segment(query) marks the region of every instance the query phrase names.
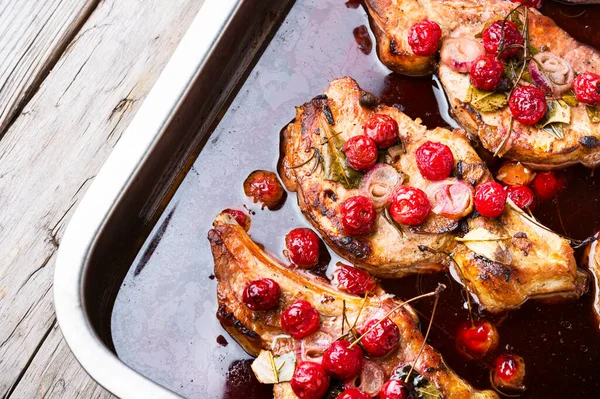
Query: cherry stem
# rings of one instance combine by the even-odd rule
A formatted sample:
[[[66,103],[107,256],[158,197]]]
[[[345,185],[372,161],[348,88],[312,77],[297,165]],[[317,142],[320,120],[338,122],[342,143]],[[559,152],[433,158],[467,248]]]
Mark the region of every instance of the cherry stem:
[[[364,333],[351,343],[349,347],[350,349],[360,342],[363,338],[378,326],[386,319],[390,317],[391,315],[404,306],[412,302],[426,297],[435,296],[439,296],[439,293],[447,287],[443,284],[438,284],[438,287],[434,291],[424,294],[418,296],[410,299],[400,304],[395,307],[390,311],[381,319],[372,326]]]
[[[424,339],[417,356],[414,361],[406,377],[404,383],[408,383],[410,376],[416,365],[416,364],[420,357],[425,347],[433,322],[437,306],[439,299],[439,293],[444,289],[439,287],[446,287],[440,283],[435,292],[435,299],[431,317],[428,326]]]

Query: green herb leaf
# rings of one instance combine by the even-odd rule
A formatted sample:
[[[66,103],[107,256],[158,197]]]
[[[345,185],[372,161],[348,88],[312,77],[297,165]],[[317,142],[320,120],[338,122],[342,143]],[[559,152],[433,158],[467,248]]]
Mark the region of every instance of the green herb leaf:
[[[464,243],[465,246],[475,253],[494,262],[509,265],[512,261],[512,257],[507,247],[503,241],[510,240],[511,236],[499,236],[489,231],[482,227],[477,227],[470,231],[463,238],[455,238],[455,240]]]
[[[475,109],[481,112],[495,112],[507,106],[507,96],[503,93],[486,91],[478,89],[471,85],[469,88],[467,95],[467,102],[471,104]]]
[[[570,106],[573,107],[578,105],[579,103],[573,91],[571,90],[561,96],[561,99]]]
[[[547,100],[547,111],[543,118],[536,124],[536,127],[543,129],[558,139],[563,139],[564,135],[563,126],[570,123],[571,119],[571,109],[567,102],[560,100]]]
[[[586,108],[587,114],[589,118],[592,123],[599,123],[600,121],[599,113],[597,108],[592,106],[586,105]]]
[[[345,143],[333,129],[324,116],[321,117],[320,132],[322,143],[322,149],[321,153],[323,160],[324,179],[338,182],[348,189],[358,187],[362,178],[362,173],[350,168],[347,164],[346,156],[342,150]]]
[[[414,393],[417,399],[442,399],[442,394],[435,384],[433,383],[413,369],[408,382],[413,386],[415,391]],[[395,371],[391,378],[404,381],[411,368],[410,364],[407,364],[403,367]]]

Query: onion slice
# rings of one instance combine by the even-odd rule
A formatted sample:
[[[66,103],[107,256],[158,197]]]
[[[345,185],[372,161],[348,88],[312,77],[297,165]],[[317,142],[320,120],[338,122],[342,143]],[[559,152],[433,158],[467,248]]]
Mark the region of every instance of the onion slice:
[[[392,166],[385,164],[377,164],[368,170],[361,182],[359,189],[360,193],[370,199],[376,209],[381,209],[386,205],[393,190],[401,181],[399,173]]]
[[[385,374],[383,368],[370,360],[365,360],[362,367],[361,372],[358,377],[344,381],[344,389],[357,388],[361,391],[371,396],[374,396],[378,394],[385,381]],[[359,380],[359,386],[356,385],[357,380]]]
[[[472,186],[461,180],[450,178],[437,182],[433,183],[426,187],[425,191],[432,205],[432,212],[439,215],[453,219],[457,219],[466,216],[472,211],[473,205],[474,190]]]
[[[485,50],[482,44],[475,40],[461,37],[462,38],[449,38],[444,41],[442,45],[440,54],[442,62],[447,65],[452,69],[458,72],[465,73],[469,72],[476,59],[485,53]]]
[[[318,363],[320,364],[324,353],[331,345],[335,339],[329,334],[323,331],[318,331],[300,341],[297,352],[300,362],[307,361]]]
[[[540,89],[549,94],[559,95],[571,89],[574,78],[574,71],[571,65],[564,59],[550,52],[543,52],[535,55],[533,59],[529,62],[528,69],[532,80]]]

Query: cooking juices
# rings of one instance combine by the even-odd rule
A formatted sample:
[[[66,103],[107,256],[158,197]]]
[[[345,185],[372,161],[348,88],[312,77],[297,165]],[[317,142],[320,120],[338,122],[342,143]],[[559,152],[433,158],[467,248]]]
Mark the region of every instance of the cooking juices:
[[[234,99],[137,256],[116,300],[112,317],[113,340],[117,353],[122,360],[143,374],[185,397],[271,398],[270,387],[258,384],[249,368],[249,358],[219,325],[216,316],[216,281],[212,275],[213,261],[206,235],[214,217],[225,208],[250,211],[252,220],[250,232],[253,238],[282,259],[286,235],[292,228],[309,226],[297,209],[295,195],[290,195],[281,209],[274,211],[264,210],[244,195],[243,180],[254,170],[275,170],[278,158],[279,132],[294,116],[294,107],[323,92],[332,79],[346,75],[355,78],[362,87],[378,96],[387,104],[397,107],[413,118],[421,118],[427,127],[456,126],[448,115],[444,96],[431,77],[415,78],[392,74],[378,62],[365,11],[357,1],[321,0],[298,0]],[[497,324],[500,340],[497,352],[512,352],[525,358],[527,373],[525,398],[548,398],[597,397],[600,392],[600,333],[592,312],[592,295],[587,294],[578,301],[559,304],[530,303],[504,317],[482,316]],[[478,388],[489,388],[489,370],[494,357],[467,361],[456,348],[455,332],[468,317],[464,293],[448,274],[438,274],[383,281],[385,289],[405,299],[433,290],[439,281],[450,287],[442,295],[429,342],[443,354],[449,365]],[[568,187],[553,201],[539,203],[534,215],[556,231],[581,240],[599,230],[600,175],[580,166],[566,170]],[[577,39],[600,48],[600,6],[567,6],[546,0],[543,11]],[[413,304],[425,326],[431,313],[432,301],[424,300]],[[482,152],[493,171],[499,166],[499,161]],[[331,264],[339,260],[330,250]]]

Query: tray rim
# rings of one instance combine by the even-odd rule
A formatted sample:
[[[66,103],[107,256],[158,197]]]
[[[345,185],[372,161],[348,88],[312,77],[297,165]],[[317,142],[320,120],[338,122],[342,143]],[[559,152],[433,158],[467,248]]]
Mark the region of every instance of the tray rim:
[[[116,205],[155,146],[188,90],[212,55],[219,40],[242,5],[243,0],[206,0],[149,94],[82,199],[68,225],[58,252],[55,270],[53,291],[57,319],[65,340],[79,363],[94,380],[114,395],[123,398],[139,398],[174,399],[180,396],[139,373],[124,363],[102,343],[90,324],[84,308],[83,286],[86,270],[95,244]]]

